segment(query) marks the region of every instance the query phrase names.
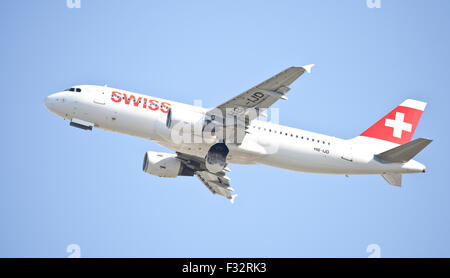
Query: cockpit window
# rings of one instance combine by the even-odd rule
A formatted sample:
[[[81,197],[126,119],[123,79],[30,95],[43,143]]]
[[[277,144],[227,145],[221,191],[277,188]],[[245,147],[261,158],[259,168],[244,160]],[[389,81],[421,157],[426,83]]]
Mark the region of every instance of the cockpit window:
[[[81,92],[81,88],[72,88],[74,87],[70,88],[63,91],[67,91],[76,92],[74,91],[78,92]]]

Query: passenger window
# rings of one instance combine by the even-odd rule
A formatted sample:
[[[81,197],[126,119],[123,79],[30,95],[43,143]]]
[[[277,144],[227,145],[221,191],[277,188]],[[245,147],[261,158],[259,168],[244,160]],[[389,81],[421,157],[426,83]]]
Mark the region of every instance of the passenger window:
[[[76,92],[81,92],[81,88],[76,88]]]

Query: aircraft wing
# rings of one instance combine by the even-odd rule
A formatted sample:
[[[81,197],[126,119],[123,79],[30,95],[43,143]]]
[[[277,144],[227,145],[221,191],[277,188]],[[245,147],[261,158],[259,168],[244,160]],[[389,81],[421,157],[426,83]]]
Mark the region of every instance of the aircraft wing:
[[[230,180],[226,175],[214,174],[210,172],[206,171],[197,171],[195,174],[206,186],[213,194],[218,194],[223,196],[230,200],[231,203],[234,203],[234,200],[237,194],[230,194],[235,191],[230,185]]]
[[[194,170],[194,173],[207,188],[214,194],[218,194],[223,196],[230,200],[231,203],[234,203],[234,200],[237,194],[233,195],[234,189],[230,185],[230,178],[226,176],[226,171],[222,171],[217,173],[212,173],[207,170],[205,166],[205,159],[182,153],[177,152],[177,158],[186,166]]]
[[[287,99],[285,95],[290,89],[288,86],[292,83],[305,72],[310,72],[314,64],[300,67],[291,67],[283,71],[261,83],[235,97],[232,99],[216,107],[215,109],[220,109],[222,114],[227,117],[243,114],[247,112],[251,108],[256,109],[257,113],[259,113],[268,108],[273,104],[280,99]],[[256,113],[248,114],[250,121],[257,117]]]

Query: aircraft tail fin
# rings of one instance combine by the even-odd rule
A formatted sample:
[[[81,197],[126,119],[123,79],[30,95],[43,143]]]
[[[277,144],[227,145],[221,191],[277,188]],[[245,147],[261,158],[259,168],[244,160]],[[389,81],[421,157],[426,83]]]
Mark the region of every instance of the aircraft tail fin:
[[[390,184],[396,186],[401,186],[402,184],[402,174],[382,174],[381,176]]]
[[[404,163],[410,160],[421,151],[429,144],[433,141],[425,138],[419,138],[412,141],[402,145],[398,146],[386,151],[379,154],[375,155],[376,158],[386,162],[397,162]]]
[[[415,130],[426,106],[425,102],[409,99],[407,99],[393,110],[361,134],[360,136],[397,144],[404,144],[411,141]]]

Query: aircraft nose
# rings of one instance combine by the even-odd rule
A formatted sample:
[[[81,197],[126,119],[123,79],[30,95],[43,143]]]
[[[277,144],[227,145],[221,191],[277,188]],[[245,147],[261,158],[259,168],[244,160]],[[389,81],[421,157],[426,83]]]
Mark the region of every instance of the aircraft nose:
[[[54,101],[53,98],[54,98],[53,95],[50,95],[46,97],[43,102],[45,107],[50,110],[53,102]]]
[[[46,108],[48,108],[49,99],[48,95],[44,100],[43,103]]]
[[[58,105],[56,104],[64,102],[64,100],[63,96],[60,95],[62,94],[54,93],[56,94],[52,94],[46,97],[43,102],[45,107],[50,111],[53,112],[58,109]]]

